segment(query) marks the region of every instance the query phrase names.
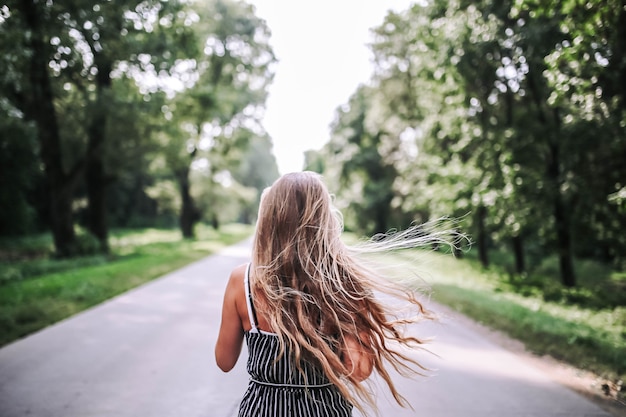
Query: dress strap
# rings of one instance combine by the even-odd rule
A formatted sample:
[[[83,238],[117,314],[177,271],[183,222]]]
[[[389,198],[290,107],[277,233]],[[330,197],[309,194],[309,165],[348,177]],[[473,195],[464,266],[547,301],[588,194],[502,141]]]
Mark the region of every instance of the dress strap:
[[[253,305],[252,300],[252,296],[251,292],[249,276],[251,266],[250,262],[246,269],[244,278],[244,282],[246,299],[248,314],[251,326],[251,331],[255,333],[258,332],[256,316],[256,312]]]

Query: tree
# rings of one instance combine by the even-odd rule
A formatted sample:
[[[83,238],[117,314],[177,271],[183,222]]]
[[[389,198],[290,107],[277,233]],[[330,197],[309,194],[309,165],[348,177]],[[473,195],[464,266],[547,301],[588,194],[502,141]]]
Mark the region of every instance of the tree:
[[[88,228],[100,240],[102,247],[106,249],[107,228],[105,215],[106,189],[113,175],[104,159],[108,140],[107,128],[112,123],[111,112],[116,104],[112,89],[116,78],[137,77],[154,72],[153,59],[164,72],[167,68],[167,62],[176,55],[165,48],[170,33],[183,43],[187,33],[184,21],[188,18],[181,3],[155,1],[98,2],[75,0],[66,3],[28,1],[13,2],[3,9],[3,30],[13,41],[3,56],[7,69],[2,80],[5,95],[11,106],[19,110],[35,127],[50,198],[50,220],[56,251],[59,256],[69,256],[76,251],[72,200],[84,173],[89,204]]]
[[[422,222],[445,216],[454,216],[466,219],[466,215],[471,211],[472,196],[480,190],[480,176],[471,159],[474,154],[465,147],[478,127],[467,117],[466,97],[461,76],[456,69],[461,53],[458,47],[458,39],[464,37],[467,27],[461,14],[447,13],[443,16],[434,15],[441,5],[436,1],[432,6],[415,5],[403,13],[389,13],[382,24],[374,29],[375,37],[371,47],[376,65],[373,76],[373,82],[379,96],[379,122],[386,127],[385,149],[391,149],[386,158],[395,168],[398,174],[393,184],[395,205],[412,218]]]
[[[388,232],[392,223],[392,201],[394,197],[392,184],[396,177],[394,165],[385,160],[386,150],[382,149],[385,143],[386,132],[377,122],[376,97],[372,94],[374,90],[366,86],[360,86],[350,98],[347,104],[337,109],[331,128],[331,138],[328,144],[324,147],[323,152],[326,157],[324,175],[328,178],[339,178],[338,184],[331,187],[341,192],[343,198],[337,204],[346,212],[346,226],[367,234]]]
[[[531,238],[559,257],[562,284],[569,286],[576,285],[573,256],[600,256],[607,260],[618,259],[617,252],[623,245],[618,225],[622,224],[620,193],[622,189],[624,147],[623,132],[623,104],[621,84],[625,68],[620,38],[624,12],[620,2],[598,5],[592,13],[586,13],[589,3],[567,2],[549,2],[540,6],[531,1],[497,2],[487,0],[478,2],[433,2],[425,6],[415,5],[403,14],[390,14],[376,32],[373,48],[377,62],[376,87],[386,98],[390,112],[387,118],[397,115],[415,135],[422,165],[410,157],[396,163],[400,177],[395,183],[396,189],[418,189],[429,197],[426,201],[406,195],[402,206],[422,207],[427,211],[470,209],[474,211],[481,258],[486,266],[486,233],[500,242],[511,240],[517,272],[525,271],[524,240]],[[593,235],[595,239],[576,239],[576,235]],[[414,160],[411,171],[401,167]]]
[[[588,82],[603,73],[580,59],[559,59],[571,44],[586,42],[572,21],[584,15],[584,25],[594,26],[597,15],[586,13],[576,13],[576,2],[540,5],[533,2],[503,3],[485,1],[474,3],[466,9],[478,8],[485,21],[493,22],[498,47],[488,55],[499,61],[494,92],[489,98],[492,102],[482,101],[481,106],[489,117],[498,120],[490,130],[502,127],[510,130],[509,140],[503,144],[511,158],[504,168],[516,167],[516,199],[522,202],[521,207],[532,208],[526,212],[544,213],[549,211],[552,221],[552,231],[544,232],[546,245],[554,248],[559,259],[562,284],[573,287],[576,283],[573,261],[576,252],[582,254],[574,235],[582,232],[587,224],[593,224],[596,210],[606,212],[607,198],[616,181],[599,188],[602,168],[595,162],[600,154],[603,166],[613,159],[603,146],[591,145],[597,138],[615,144],[619,142],[611,139],[613,132],[599,133],[615,123],[608,120],[594,119],[585,114],[585,103],[594,103],[592,97],[599,92],[587,89]],[[467,80],[476,80],[472,67],[480,66],[484,54],[479,42],[472,45],[477,52],[473,61],[467,65]],[[571,68],[583,68],[583,74],[573,77],[564,75]],[[604,22],[600,31],[611,33],[615,23]],[[594,189],[584,199],[580,193],[588,187]],[[539,184],[539,190],[532,190],[529,184]],[[500,117],[496,116],[503,108],[508,110]],[[603,49],[598,55],[603,56],[607,51]],[[599,15],[608,16],[607,9]],[[521,230],[529,230],[528,223]]]
[[[3,88],[11,107],[13,107],[34,124],[44,170],[48,184],[50,199],[51,226],[57,253],[61,256],[68,256],[72,251],[75,237],[71,215],[71,198],[79,176],[81,165],[75,164],[67,170],[64,167],[59,126],[55,107],[53,86],[48,69],[48,65],[51,49],[48,32],[62,30],[57,20],[49,19],[45,5],[24,1],[3,8],[4,17],[3,30],[13,42],[7,44],[6,52],[3,56],[7,70],[3,77]]]
[[[181,193],[181,205],[180,224],[183,235],[188,238],[194,237],[193,226],[201,218],[191,193],[190,178],[193,164],[200,159],[208,163],[210,179],[225,169],[223,162],[234,148],[246,148],[249,135],[237,133],[246,130],[256,123],[266,98],[268,84],[272,81],[275,58],[269,43],[269,31],[264,21],[255,16],[253,8],[245,3],[222,0],[206,2],[206,9],[198,10],[203,25],[197,25],[196,32],[201,44],[201,54],[187,62],[192,80],[184,91],[178,94],[169,106],[173,118],[171,122],[176,125],[163,140],[167,145],[166,160],[176,179]]]
[[[552,51],[544,57],[546,80],[551,89],[549,105],[560,110],[562,129],[569,135],[568,148],[577,150],[568,154],[571,160],[568,185],[576,196],[575,202],[578,209],[572,213],[572,223],[577,235],[596,236],[594,240],[578,239],[573,242],[577,252],[585,256],[593,256],[623,267],[626,241],[621,231],[626,224],[618,199],[614,198],[624,189],[623,179],[626,175],[626,169],[622,161],[626,156],[626,140],[624,129],[626,122],[626,54],[623,41],[626,35],[626,11],[622,0],[582,2],[569,1],[559,2],[550,1],[531,5],[538,19],[548,19],[553,15],[558,21],[561,37]],[[515,4],[513,18],[524,18],[525,11],[532,3],[518,0]]]
[[[254,199],[242,208],[239,220],[246,223],[251,223],[256,219],[261,195],[264,189],[270,186],[279,176],[278,166],[272,150],[273,145],[270,137],[265,134],[258,135],[254,134],[248,142],[248,147],[236,158],[239,162],[238,167],[232,170],[232,178],[244,187],[255,190]]]
[[[445,214],[458,217],[473,212],[471,226],[477,237],[482,264],[488,265],[487,245],[511,243],[517,273],[526,272],[526,242],[533,241],[535,250],[555,254],[559,259],[562,284],[575,286],[574,256],[592,256],[615,262],[623,242],[621,231],[623,207],[624,145],[623,79],[625,65],[623,51],[623,3],[616,1],[606,3],[550,2],[540,5],[533,1],[501,2],[439,1],[415,5],[401,13],[389,13],[382,25],[374,29],[373,49],[376,65],[365,106],[352,101],[338,111],[339,127],[326,150],[345,169],[357,163],[369,145],[354,140],[348,148],[346,137],[375,137],[380,158],[394,170],[392,206],[413,217],[424,218]],[[309,163],[325,170],[334,170],[332,163],[312,154]],[[354,197],[362,203],[377,193],[373,193]],[[593,3],[594,13],[586,12]],[[594,239],[576,239],[583,235]]]

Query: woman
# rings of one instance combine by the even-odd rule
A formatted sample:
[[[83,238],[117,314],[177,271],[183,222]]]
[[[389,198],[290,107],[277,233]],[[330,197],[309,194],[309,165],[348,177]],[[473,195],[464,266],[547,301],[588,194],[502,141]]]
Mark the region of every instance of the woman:
[[[390,364],[394,369],[418,372],[422,367],[402,351],[402,347],[419,347],[424,341],[403,334],[400,328],[421,318],[434,318],[414,296],[413,292],[382,278],[357,258],[354,248],[348,248],[340,238],[343,226],[341,216],[333,207],[330,194],[318,174],[309,171],[285,174],[263,193],[252,251],[251,263],[237,267],[232,272],[225,292],[221,325],[215,351],[217,364],[225,373],[233,368],[240,354],[244,336],[249,350],[247,368],[251,379],[239,410],[239,417],[258,416],[351,416],[353,405],[366,413],[365,405],[375,406],[373,395],[363,382],[375,369],[385,381],[397,402],[404,407],[409,405],[396,389],[384,364]],[[415,228],[387,239],[372,241],[366,249],[376,250],[410,246],[432,241]],[[373,296],[375,291],[394,295],[413,307],[414,317],[392,319],[388,307]]]

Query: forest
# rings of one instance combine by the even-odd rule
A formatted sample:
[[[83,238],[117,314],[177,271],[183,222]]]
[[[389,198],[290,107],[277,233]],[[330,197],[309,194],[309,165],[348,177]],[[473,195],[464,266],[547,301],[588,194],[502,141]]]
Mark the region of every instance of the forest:
[[[576,260],[593,260],[621,272],[626,265],[626,96],[626,3],[622,1],[432,1],[417,4],[402,13],[390,13],[376,29],[370,46],[376,63],[371,82],[358,88],[347,102],[338,107],[329,141],[322,150],[307,152],[307,168],[323,172],[337,192],[337,203],[345,213],[348,227],[370,234],[442,217],[461,220],[454,224],[470,236],[479,261],[485,268],[491,264],[490,254],[495,248],[511,254],[510,275],[524,278],[547,257],[558,259],[555,277],[564,287],[577,287]],[[617,291],[624,294],[623,285]]]
[[[0,163],[0,236],[18,236],[49,231],[53,236],[55,256],[62,258],[108,250],[111,227],[180,227],[183,236],[193,238],[195,225],[202,220],[217,228],[223,222],[253,222],[258,192],[278,176],[270,139],[259,122],[276,59],[269,43],[269,29],[248,4],[235,1],[28,1],[14,0],[0,7],[1,66],[0,128],[2,132]]]
[[[484,267],[490,266],[494,250],[512,254],[511,275],[524,277],[546,258],[557,258],[559,282],[566,287],[577,287],[576,261],[592,260],[620,273],[626,266],[626,68],[626,3],[622,0],[419,1],[403,12],[390,12],[372,32],[373,74],[343,103],[338,104],[327,145],[307,152],[304,168],[322,173],[344,215],[346,229],[366,236],[442,217],[459,220],[453,224],[472,239],[472,249]],[[56,257],[63,258],[108,251],[111,228],[179,227],[184,237],[193,238],[196,224],[254,223],[260,191],[278,176],[271,139],[260,122],[276,64],[270,29],[247,2],[231,0],[175,1],[11,0],[0,7],[0,238],[9,239],[41,233],[51,233]]]

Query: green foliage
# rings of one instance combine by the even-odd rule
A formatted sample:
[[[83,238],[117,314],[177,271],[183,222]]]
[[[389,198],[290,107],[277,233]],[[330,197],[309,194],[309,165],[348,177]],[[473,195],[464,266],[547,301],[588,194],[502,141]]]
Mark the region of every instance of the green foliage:
[[[477,271],[490,271],[494,291],[513,292],[525,297],[538,298],[550,302],[578,308],[594,310],[613,309],[626,305],[626,280],[623,273],[618,272],[605,263],[589,259],[575,261],[576,274],[579,278],[579,286],[572,288],[565,286],[555,278],[559,273],[559,262],[557,256],[536,256],[527,271],[522,274],[518,274],[515,269],[515,260],[511,253],[501,250],[493,250],[489,252],[492,262],[488,269],[480,266],[477,259],[478,255],[476,249],[472,249],[466,253],[467,258]]]
[[[78,231],[76,235],[75,249],[74,256],[81,256],[94,255],[103,252],[102,244],[99,239],[88,231],[81,228]]]
[[[34,130],[20,119],[9,115],[10,111],[15,113],[16,109],[7,109],[8,103],[0,100],[0,130],[3,134],[0,138],[0,236],[12,236],[24,234],[34,231],[36,225],[35,210],[28,202],[29,192],[34,189],[36,180],[40,177],[36,163]]]
[[[125,0],[116,2],[73,0],[62,2],[10,2],[0,8],[0,40],[2,48],[0,82],[0,126],[5,134],[0,141],[2,152],[0,159],[0,236],[19,235],[50,226],[59,255],[83,255],[100,248],[106,252],[108,227],[113,226],[178,224],[181,217],[201,219],[189,190],[202,189],[202,196],[221,195],[220,200],[200,206],[211,209],[204,217],[223,210],[229,192],[242,204],[236,208],[246,219],[255,211],[256,197],[242,198],[241,187],[222,187],[214,177],[239,170],[239,162],[253,144],[262,156],[271,150],[271,143],[257,120],[265,100],[275,58],[269,44],[269,30],[248,4],[226,0],[213,0],[206,2]],[[191,172],[203,167],[210,166],[209,180],[190,185]],[[263,158],[266,173],[276,172],[275,161]],[[178,187],[178,197],[166,192],[172,183]],[[75,235],[76,223],[91,233]]]
[[[174,182],[170,180],[162,180],[156,182],[152,185],[144,189],[145,193],[154,201],[156,202],[157,212],[162,221],[168,218],[173,226],[175,224],[177,215],[180,211],[180,205],[181,205],[179,192]]]
[[[240,183],[229,189],[223,182],[232,183],[235,178],[241,178],[236,172],[241,169],[242,159],[253,147],[265,147],[260,155],[266,154],[272,148],[258,120],[259,111],[264,106],[267,95],[267,87],[272,80],[275,58],[269,43],[269,31],[264,21],[255,16],[253,6],[228,0],[212,0],[195,6],[199,21],[193,26],[198,52],[189,58],[187,80],[183,89],[170,99],[163,108],[169,124],[156,135],[159,145],[158,156],[164,163],[159,166],[160,173],[174,179],[180,192],[180,213],[181,225],[187,225],[186,234],[192,234],[195,221],[205,218],[218,225],[221,213],[230,212],[229,199],[241,203],[234,211],[249,219],[256,203],[256,197],[244,196],[246,184]],[[275,164],[268,172],[277,171],[275,160],[261,159],[266,164]]]
[[[42,193],[36,205],[42,207],[55,238],[56,251],[61,255],[68,255],[85,250],[85,242],[75,242],[73,208],[75,193],[84,191],[87,203],[86,214],[80,213],[82,222],[100,241],[100,246],[106,249],[106,196],[108,185],[118,176],[137,171],[146,148],[146,133],[154,119],[145,115],[155,114],[149,103],[159,94],[146,83],[170,70],[176,59],[190,51],[184,47],[190,32],[187,22],[191,14],[184,2],[136,1],[109,2],[72,0],[64,2],[10,2],[2,8],[3,53],[0,58],[6,71],[0,76],[1,98],[11,123],[32,126],[33,133],[32,160],[44,172],[46,193]],[[177,43],[177,48],[166,47]],[[20,207],[22,214],[29,211]]]
[[[352,222],[348,222],[346,226],[366,234],[385,233],[391,226],[391,216],[392,184],[397,175],[392,164],[386,160],[385,150],[381,148],[386,132],[377,125],[376,101],[377,97],[373,96],[370,89],[361,86],[351,98],[347,106],[337,110],[337,118],[332,127],[332,136],[327,148],[328,159],[327,166],[332,173],[333,161],[338,160],[339,173],[327,175],[327,177],[335,176],[339,179],[336,190],[340,192],[344,191],[342,203]]]
[[[572,288],[565,287],[552,278],[558,275],[558,261],[554,256],[545,259],[537,266],[523,276],[510,275],[509,281],[501,285],[512,287],[518,293],[542,297],[546,300],[596,310],[608,308],[615,308],[626,305],[626,296],[624,290],[626,286],[626,280],[617,278],[619,274],[613,271],[605,264],[590,260],[576,261],[575,266],[579,280],[579,286]]]
[[[407,224],[447,215],[464,219],[460,226],[476,241],[482,264],[489,265],[489,249],[513,249],[511,275],[533,274],[533,266],[545,258],[556,259],[557,268],[541,280],[552,281],[557,274],[565,286],[572,287],[585,278],[575,264],[581,259],[591,259],[623,269],[626,247],[623,198],[626,149],[624,91],[616,80],[623,80],[626,60],[619,40],[624,38],[626,13],[618,2],[498,2],[487,0],[473,2],[436,0],[387,15],[383,24],[375,28],[371,46],[376,65],[370,85],[359,87],[347,104],[338,108],[330,142],[310,163],[330,178],[359,169],[369,173],[336,185],[338,203],[344,211],[347,226],[374,220],[372,205],[378,213],[386,213],[388,223]],[[564,289],[563,298],[585,300],[585,294]]]

